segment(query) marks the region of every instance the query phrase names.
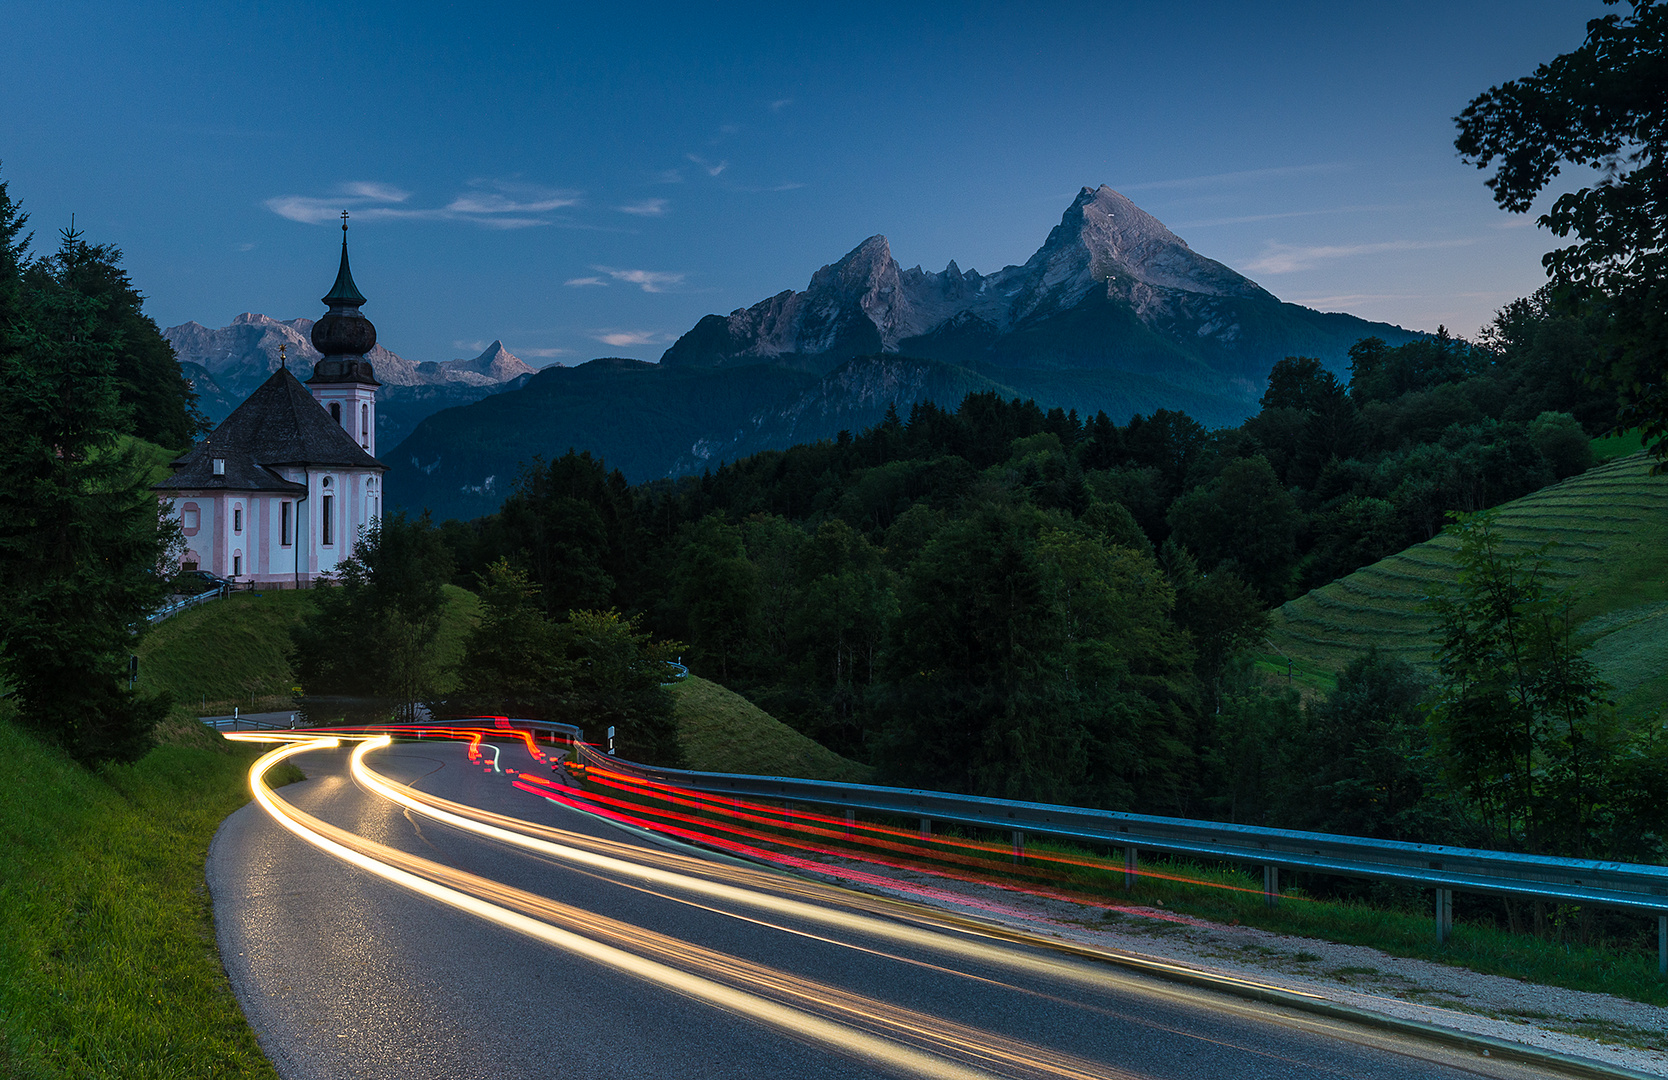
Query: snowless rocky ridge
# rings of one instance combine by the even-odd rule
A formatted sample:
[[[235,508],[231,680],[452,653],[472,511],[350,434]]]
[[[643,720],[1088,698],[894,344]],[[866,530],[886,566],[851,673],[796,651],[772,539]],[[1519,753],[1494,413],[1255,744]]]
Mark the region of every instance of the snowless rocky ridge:
[[[213,330],[194,321],[162,331],[182,363],[200,365],[221,388],[242,397],[277,370],[283,345],[290,369],[305,382],[320,356],[309,340],[314,320],[304,318],[282,321],[257,313],[241,313],[227,326]],[[480,387],[497,385],[536,371],[496,340],[476,358],[414,363],[378,345],[367,355],[381,384],[396,386],[462,385]]]
[[[939,273],[900,269],[884,236],[871,236],[839,261],[817,270],[804,292],[787,291],[725,317],[709,316],[665,352],[663,363],[757,362],[784,355],[901,351],[937,336],[990,340],[1069,311],[1097,294],[1130,307],[1142,323],[1159,328],[1186,322],[1190,333],[1231,345],[1238,329],[1231,317],[1215,318],[1218,297],[1279,305],[1279,301],[1248,278],[1192,250],[1158,220],[1110,187],[1084,188],[1039,249],[1027,262],[986,275],[960,270],[953,260]]]

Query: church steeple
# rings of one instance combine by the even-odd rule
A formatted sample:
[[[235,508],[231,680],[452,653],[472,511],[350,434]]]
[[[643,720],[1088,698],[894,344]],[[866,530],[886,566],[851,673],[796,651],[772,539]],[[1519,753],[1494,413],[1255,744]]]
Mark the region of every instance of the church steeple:
[[[378,385],[370,363],[363,357],[376,346],[376,327],[358,310],[367,300],[359,291],[351,276],[347,245],[347,212],[343,211],[342,251],[339,272],[331,290],[322,300],[328,307],[327,313],[314,324],[311,334],[312,343],[323,357],[316,365],[309,384],[330,383],[354,383]]]
[[[341,258],[339,270],[336,280],[330,292],[320,301],[331,307],[348,307],[356,309],[365,303],[366,299],[359,291],[353,281],[349,265],[347,242],[347,226],[348,212],[344,210],[341,215],[343,220],[342,229],[343,233]]]
[[[339,271],[332,289],[322,300],[329,309],[312,327],[311,342],[322,355],[307,383],[315,399],[370,455],[375,455],[375,394],[379,384],[365,355],[376,347],[376,327],[358,310],[366,300],[354,282],[350,271],[346,235],[348,215],[344,210],[342,251]]]

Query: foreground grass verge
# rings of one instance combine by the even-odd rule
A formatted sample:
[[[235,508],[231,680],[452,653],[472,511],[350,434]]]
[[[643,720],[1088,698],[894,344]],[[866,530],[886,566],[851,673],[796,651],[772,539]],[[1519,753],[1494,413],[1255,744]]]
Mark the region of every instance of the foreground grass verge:
[[[210,903],[203,879],[207,847],[222,818],[249,800],[244,778],[254,750],[164,744],[133,765],[88,771],[0,715],[0,1006],[0,1076],[22,1080],[92,1077],[157,1078],[269,1078],[277,1075],[260,1051],[228,984],[215,946]],[[273,782],[298,778],[293,770]]]
[[[1251,926],[1279,933],[1375,948],[1391,956],[1418,959],[1550,986],[1606,994],[1660,1006],[1668,1006],[1668,986],[1658,977],[1654,918],[1639,916],[1637,941],[1592,945],[1542,938],[1482,923],[1457,920],[1450,941],[1437,943],[1433,911],[1400,910],[1372,903],[1313,898],[1300,888],[1284,887],[1278,904],[1271,909],[1264,903],[1261,876],[1235,867],[1178,860],[1142,860],[1134,888],[1125,891],[1121,857],[1033,837],[1027,840],[1027,853],[1100,861],[1103,867],[1074,867],[1051,884],[1110,904],[1154,907],[1220,924]],[[1155,936],[1187,932],[1184,926],[1111,910],[1101,917],[1126,929],[1138,928]],[[1349,983],[1369,972],[1308,970],[1309,974]],[[992,876],[1023,888],[1036,878],[999,872]]]

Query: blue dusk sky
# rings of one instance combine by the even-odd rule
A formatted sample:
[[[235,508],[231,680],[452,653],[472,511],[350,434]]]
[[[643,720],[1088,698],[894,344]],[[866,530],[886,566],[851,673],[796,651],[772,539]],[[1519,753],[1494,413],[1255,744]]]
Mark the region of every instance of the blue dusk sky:
[[[652,360],[701,317],[805,286],[813,271],[881,232],[901,265],[991,270],[1029,258],[1083,185],[1109,184],[1161,219],[1195,250],[1242,272],[1284,300],[1422,329],[1474,335],[1499,307],[1544,282],[1540,259],[1555,238],[1493,205],[1480,173],[1457,159],[1452,118],[1478,93],[1580,44],[1587,19],[1611,10],[1595,0],[1364,3],[832,4],[743,6],[29,2],[0,5],[0,175],[31,215],[37,250],[51,248],[72,213],[89,240],[119,245],[157,323],[223,325],[241,312],[316,317],[335,273],[340,209],[351,211],[354,273],[385,346],[419,362],[472,355],[496,337],[535,366],[614,354]]]

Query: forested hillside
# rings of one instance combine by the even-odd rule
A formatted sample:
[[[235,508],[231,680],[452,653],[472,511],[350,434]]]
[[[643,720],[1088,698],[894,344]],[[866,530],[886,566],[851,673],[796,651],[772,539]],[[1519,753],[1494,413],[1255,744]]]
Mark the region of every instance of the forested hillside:
[[[1265,641],[1268,609],[1441,532],[1452,514],[1478,512],[1585,471],[1614,405],[1575,377],[1603,328],[1555,315],[1536,297],[1509,306],[1477,344],[1442,336],[1395,347],[1370,338],[1355,345],[1347,384],[1310,359],[1291,358],[1276,366],[1258,414],[1239,427],[1209,432],[1185,414],[1161,411],[1120,424],[985,393],[968,395],[954,412],[923,403],[861,432],[745,458],[699,477],[634,486],[588,454],[570,454],[525,470],[498,514],[439,527],[464,581],[496,564],[525,572],[549,618],[610,606],[637,617],[648,634],[682,642],[687,663],[893,782],[1052,801],[1430,839],[1487,840],[1482,803],[1441,780],[1440,723],[1423,721],[1437,678],[1388,656],[1343,656],[1337,692],[1308,706],[1255,675],[1240,655]],[[1363,817],[1344,789],[1317,798],[1315,776],[1348,787],[1362,754],[1408,763],[1394,805]],[[1516,802],[1496,843],[1531,844]],[[1614,778],[1607,805],[1641,807],[1633,781]],[[1630,811],[1625,844],[1637,849],[1650,830]],[[1394,739],[1423,740],[1414,756]]]

